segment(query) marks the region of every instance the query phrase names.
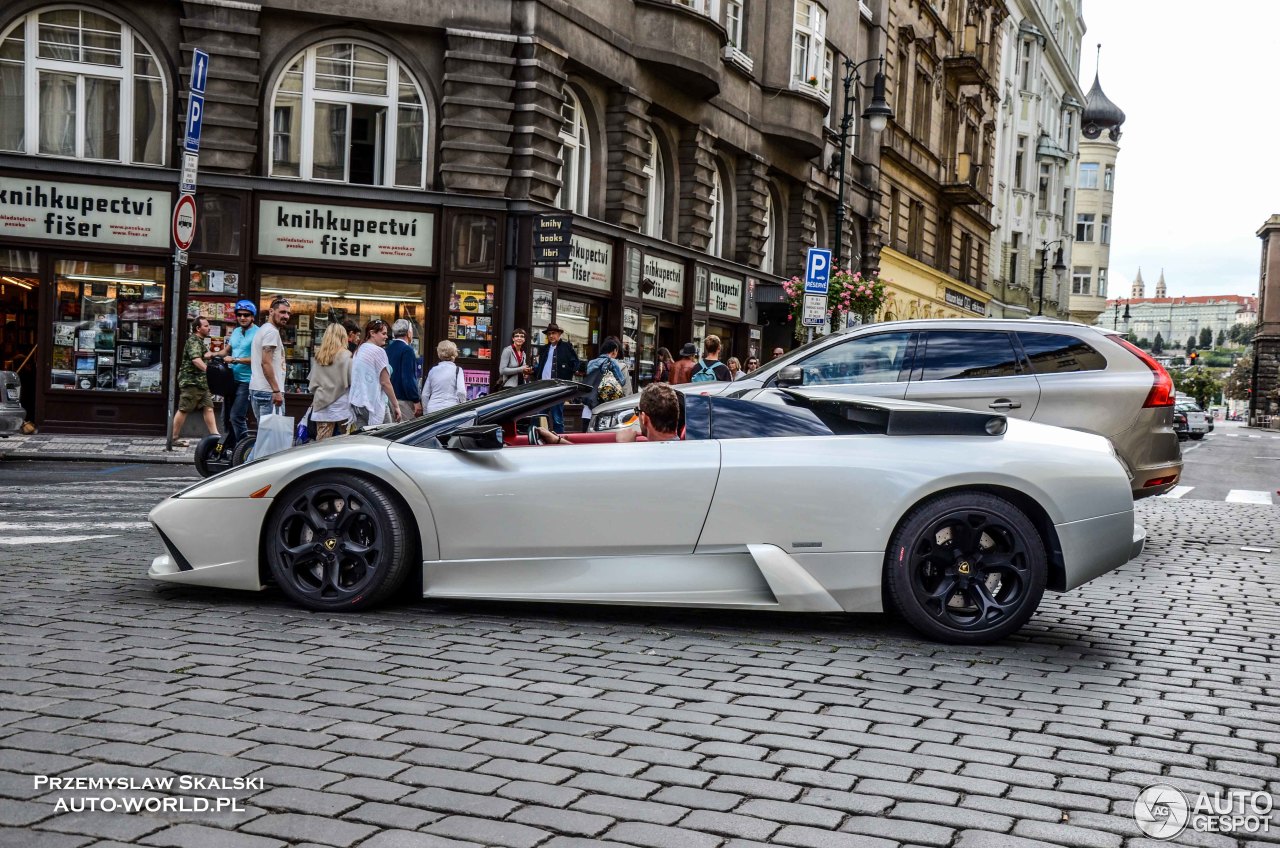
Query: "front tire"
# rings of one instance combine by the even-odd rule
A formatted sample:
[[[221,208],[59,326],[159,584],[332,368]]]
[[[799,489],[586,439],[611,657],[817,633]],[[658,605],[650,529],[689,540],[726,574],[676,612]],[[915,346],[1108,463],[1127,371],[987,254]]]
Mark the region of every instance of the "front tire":
[[[363,478],[345,475],[314,478],[281,494],[267,521],[264,536],[265,554],[274,580],[291,600],[306,608],[319,611],[363,609],[378,604],[397,592],[409,572],[411,548],[409,531],[396,503],[377,485]]]
[[[886,555],[885,579],[891,603],[913,628],[929,638],[955,644],[976,645],[999,641],[1020,629],[1036,611],[1045,589],[1048,567],[1045,545],[1034,525],[1020,509],[1004,498],[982,492],[960,492],[934,497],[911,511],[894,536]]]
[[[1194,434],[1190,434],[1189,437],[1190,439],[1198,441],[1204,438],[1205,434],[1201,433]]]

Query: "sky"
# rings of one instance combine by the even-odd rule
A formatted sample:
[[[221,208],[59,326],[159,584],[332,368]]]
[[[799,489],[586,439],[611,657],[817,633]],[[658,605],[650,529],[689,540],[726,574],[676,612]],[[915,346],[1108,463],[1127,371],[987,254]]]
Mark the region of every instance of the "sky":
[[[1084,33],[1079,74],[1086,95],[1094,80],[1096,45],[1102,43],[1100,81],[1105,94],[1127,114],[1117,160],[1108,295],[1126,298],[1139,266],[1150,298],[1163,267],[1169,295],[1257,294],[1261,244],[1255,233],[1272,214],[1280,214],[1280,113],[1272,79],[1280,48],[1280,0],[1231,0],[1210,4],[1188,0],[1083,0]]]

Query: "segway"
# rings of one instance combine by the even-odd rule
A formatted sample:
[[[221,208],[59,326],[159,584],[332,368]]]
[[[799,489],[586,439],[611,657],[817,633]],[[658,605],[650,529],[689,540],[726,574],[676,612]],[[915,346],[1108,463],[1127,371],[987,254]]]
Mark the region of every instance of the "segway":
[[[210,434],[202,438],[196,447],[194,457],[195,468],[201,477],[208,477],[226,470],[236,465],[235,456],[239,451],[226,448],[226,439],[230,434],[230,404],[236,395],[236,384],[230,368],[221,356],[216,356],[209,360],[206,373],[211,393],[224,397],[224,428],[228,430],[227,434]],[[253,438],[252,433],[240,442],[247,442],[251,450]],[[248,456],[246,450],[241,456]],[[238,450],[242,445],[236,444]]]

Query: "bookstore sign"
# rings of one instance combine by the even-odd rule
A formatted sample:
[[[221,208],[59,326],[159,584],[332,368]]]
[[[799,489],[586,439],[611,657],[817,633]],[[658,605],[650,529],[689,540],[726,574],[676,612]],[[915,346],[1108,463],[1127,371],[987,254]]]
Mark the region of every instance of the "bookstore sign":
[[[167,248],[170,243],[171,194],[167,191],[153,191],[131,188],[0,177],[0,235],[12,238],[27,238],[78,242],[89,246],[108,245],[115,247]]]
[[[270,200],[260,200],[258,250],[260,255],[312,260],[382,264],[402,266],[430,266],[433,261],[434,212],[355,207]]]

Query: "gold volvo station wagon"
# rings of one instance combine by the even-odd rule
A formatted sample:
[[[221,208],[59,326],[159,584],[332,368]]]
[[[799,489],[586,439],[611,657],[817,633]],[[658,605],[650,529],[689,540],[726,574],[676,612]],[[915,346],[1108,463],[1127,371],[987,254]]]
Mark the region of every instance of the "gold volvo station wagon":
[[[834,388],[856,395],[904,399],[1000,413],[1010,416],[1107,436],[1128,473],[1135,498],[1159,495],[1172,489],[1180,478],[1182,460],[1178,437],[1173,428],[1175,389],[1169,374],[1151,356],[1114,332],[1078,323],[1037,319],[930,319],[898,321],[859,326],[813,340],[734,382],[703,382],[676,386],[680,391],[754,398],[796,386]],[[591,430],[609,430],[622,426],[634,411],[635,396],[600,405],[593,412]]]

